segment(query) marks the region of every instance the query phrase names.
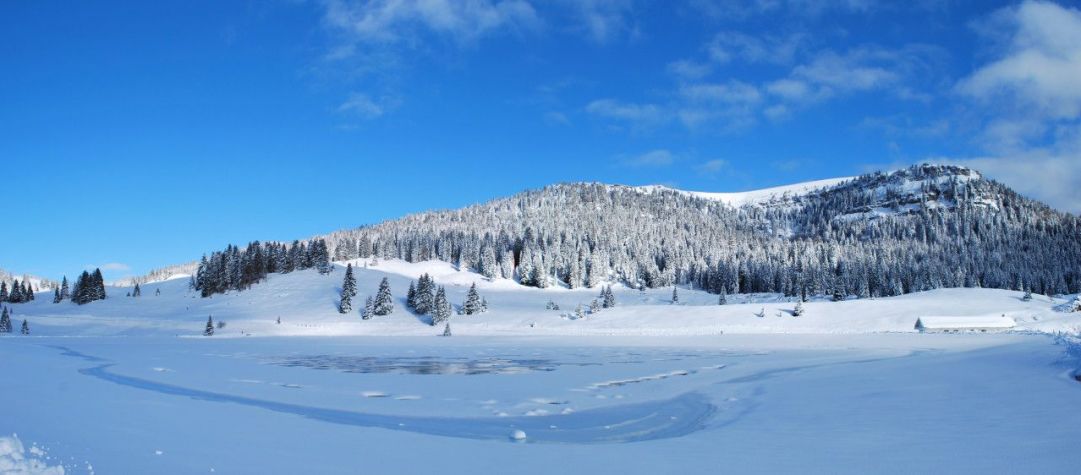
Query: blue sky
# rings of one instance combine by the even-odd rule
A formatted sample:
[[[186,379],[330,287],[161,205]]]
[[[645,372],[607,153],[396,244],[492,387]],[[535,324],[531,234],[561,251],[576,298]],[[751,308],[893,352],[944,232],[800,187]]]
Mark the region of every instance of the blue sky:
[[[597,0],[380,0],[368,2],[298,1],[4,2],[0,9],[0,156],[5,164],[2,185],[9,208],[0,268],[52,277],[75,274],[86,266],[106,265],[109,279],[197,258],[202,252],[255,239],[290,240],[432,208],[457,207],[555,182],[585,180],[632,184],[660,183],[694,190],[731,191],[844,175],[924,161],[966,163],[1062,210],[1081,212],[1081,80],[1081,12],[1074,6],[1044,2],[921,1],[914,2],[767,0],[744,2]]]

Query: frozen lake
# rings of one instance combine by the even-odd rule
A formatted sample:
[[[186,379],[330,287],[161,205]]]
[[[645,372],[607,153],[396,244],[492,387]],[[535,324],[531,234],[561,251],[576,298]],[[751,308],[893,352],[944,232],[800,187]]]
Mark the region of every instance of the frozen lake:
[[[874,334],[841,336],[779,335],[668,338],[564,337],[387,337],[256,338],[74,337],[6,338],[0,341],[0,357],[7,376],[0,381],[0,400],[7,409],[0,419],[0,435],[17,434],[24,445],[36,444],[70,473],[260,473],[600,472],[657,473],[736,471],[905,472],[918,471],[1073,472],[1081,462],[1081,384],[1073,378],[1079,364],[1047,337],[1018,335],[967,335]]]

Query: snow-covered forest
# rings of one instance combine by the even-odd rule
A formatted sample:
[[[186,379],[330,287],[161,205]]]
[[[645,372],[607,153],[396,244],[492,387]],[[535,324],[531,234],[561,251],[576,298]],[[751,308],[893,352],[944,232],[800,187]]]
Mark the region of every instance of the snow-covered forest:
[[[248,287],[270,273],[317,267],[327,270],[329,262],[371,257],[410,261],[443,260],[493,279],[512,279],[529,286],[595,287],[603,282],[620,282],[633,287],[655,288],[681,284],[719,293],[779,292],[789,296],[832,295],[837,298],[890,296],[946,287],[978,287],[1023,290],[1046,294],[1081,292],[1081,220],[1024,197],[970,169],[956,166],[920,165],[889,173],[873,173],[812,191],[779,193],[735,206],[705,195],[658,187],[631,187],[590,183],[558,184],[458,210],[433,211],[287,244],[251,242],[245,249],[233,246],[205,257],[192,283],[206,295]]]

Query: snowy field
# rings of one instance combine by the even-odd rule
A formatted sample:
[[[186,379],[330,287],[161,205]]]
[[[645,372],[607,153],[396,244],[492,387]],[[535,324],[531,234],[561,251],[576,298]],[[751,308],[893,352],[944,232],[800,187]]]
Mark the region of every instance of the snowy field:
[[[1074,473],[1081,462],[1081,384],[1072,378],[1077,364],[1045,335],[748,335],[650,338],[604,337],[323,337],[207,339],[156,337],[6,338],[0,349],[6,371],[0,389],[6,410],[0,428],[34,450],[43,466],[62,467],[69,473],[638,473],[794,472],[903,473],[914,472]]]
[[[671,288],[644,292],[616,287],[617,307],[574,320],[567,315],[594,298],[599,289],[526,289],[507,281],[490,282],[442,263],[385,262],[357,272],[361,300],[387,275],[398,299],[396,313],[364,322],[357,312],[342,316],[334,308],[342,270],[325,277],[309,271],[275,276],[247,291],[203,299],[190,295],[184,279],[145,285],[142,298],[124,298],[125,289],[109,288],[110,299],[85,305],[55,304],[43,293],[32,303],[12,306],[16,327],[26,318],[33,333],[0,337],[0,405],[0,473],[494,473],[715,473],[719,472],[890,473],[934,472],[1074,473],[1081,464],[1081,387],[1077,346],[1064,345],[1052,332],[1078,333],[1081,316],[1060,311],[1072,295],[1023,301],[1019,291],[948,289],[887,299],[807,302],[804,316],[788,314],[795,303],[777,295],[729,296],[729,305],[717,306],[717,296],[680,288],[680,304],[671,304]],[[457,305],[474,281],[492,309],[482,316],[452,316],[453,338],[404,309],[401,293],[420,272],[430,272]],[[922,334],[913,329],[916,318],[927,316],[1011,318],[1018,327],[1006,333]],[[208,315],[228,324],[213,337],[200,336]],[[549,299],[562,309],[545,310]]]

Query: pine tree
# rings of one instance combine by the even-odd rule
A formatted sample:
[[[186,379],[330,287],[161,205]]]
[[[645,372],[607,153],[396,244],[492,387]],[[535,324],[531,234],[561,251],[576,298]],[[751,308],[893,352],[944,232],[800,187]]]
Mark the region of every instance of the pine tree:
[[[601,304],[597,299],[593,299],[590,304],[589,307],[590,314],[592,314],[599,313],[601,309]]]
[[[8,289],[6,282],[0,282],[0,302],[8,302],[10,297]]]
[[[12,330],[12,325],[11,323],[9,309],[5,306],[0,312],[0,333],[10,333]]]
[[[673,287],[672,297],[671,302],[673,304],[678,304],[679,302],[678,289],[677,287]]]
[[[606,286],[603,291],[602,296],[603,301],[602,303],[604,308],[615,308],[616,304],[615,298],[611,286]]]
[[[843,291],[839,285],[835,285],[832,294],[832,301],[837,302],[845,300],[845,296]]]
[[[132,292],[132,296],[135,297],[140,297],[141,295],[141,290],[140,286],[137,282]]]
[[[718,298],[718,305],[726,305],[727,303],[726,293],[723,288],[722,288]]]
[[[1026,291],[1022,298],[1022,301],[1031,301],[1033,297],[1031,291]]]
[[[59,287],[54,289],[54,294],[53,303],[59,303],[63,300],[62,299]]]
[[[434,300],[435,284],[431,276],[426,273],[420,276],[415,290],[414,301],[414,309],[418,314],[425,315],[431,313],[434,309]]]
[[[798,317],[804,314],[804,308],[801,302],[797,302],[792,312],[793,316]]]
[[[12,285],[12,289],[8,297],[8,301],[12,303],[20,303],[24,302],[23,292],[23,288],[18,280],[14,280]]]
[[[210,336],[214,335],[215,329],[213,321],[212,316],[208,316],[208,320],[204,332],[204,336]]]
[[[26,319],[24,319],[22,323],[21,330],[21,334],[24,335],[29,335],[30,333],[30,329],[28,325],[28,323]]]
[[[99,268],[96,268],[93,274],[93,287],[94,291],[92,300],[102,300],[106,298],[106,294],[103,276]]]
[[[340,298],[339,313],[344,314],[350,313],[352,309],[351,299],[356,295],[356,282],[351,265],[352,264],[348,264],[343,281]]]
[[[340,297],[340,302],[338,307],[339,313],[344,314],[349,314],[352,310],[351,297],[348,292],[343,291]]]
[[[416,310],[416,287],[415,282],[411,281],[408,288],[407,293],[406,305],[409,309]]]
[[[473,283],[467,293],[467,297],[462,309],[464,314],[469,315],[478,314],[482,312],[481,303],[481,299],[477,291],[475,282]]]
[[[448,321],[452,313],[451,306],[446,296],[445,290],[443,287],[439,287],[434,298],[434,306],[432,318],[432,326],[436,325],[440,323]]]
[[[488,303],[486,299],[487,298],[482,297],[481,302],[481,311],[482,313],[486,313],[489,309]]]
[[[579,304],[576,306],[575,313],[575,319],[581,319],[585,317],[584,311],[582,306],[583,305]]]
[[[381,282],[377,291],[374,303],[374,315],[383,316],[391,314],[394,309],[393,299],[388,279],[384,277]]]
[[[33,301],[35,298],[35,293],[31,285],[27,279],[24,279],[24,290],[23,292],[25,301]]]
[[[445,328],[441,336],[448,337],[452,336],[450,327],[449,323],[450,322],[446,323]]]
[[[374,313],[374,307],[373,298],[370,296],[368,296],[365,301],[365,306],[362,312],[362,319],[366,320],[371,318]]]

